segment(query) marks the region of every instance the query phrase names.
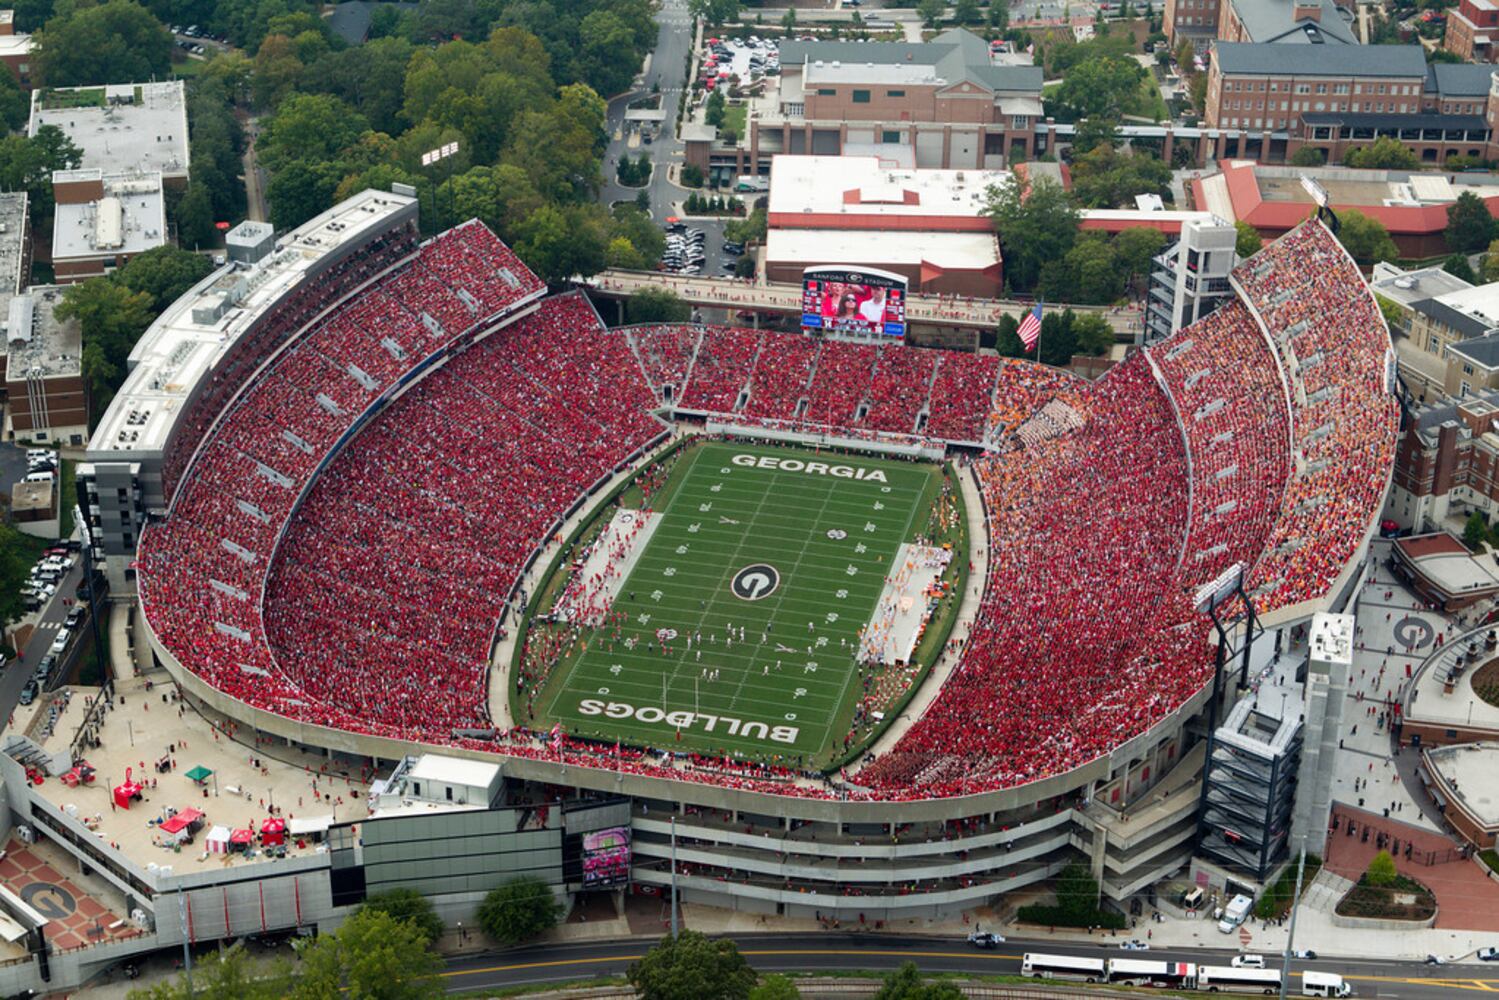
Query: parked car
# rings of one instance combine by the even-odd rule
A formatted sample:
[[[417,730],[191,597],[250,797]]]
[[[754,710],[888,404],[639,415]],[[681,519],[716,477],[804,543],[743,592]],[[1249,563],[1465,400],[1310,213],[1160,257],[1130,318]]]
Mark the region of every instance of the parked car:
[[[38,692],[38,686],[34,680],[28,680],[21,690],[19,701],[21,705],[29,705],[36,699]]]
[[[1141,940],[1133,938],[1120,943],[1119,948],[1123,950],[1134,951],[1144,951],[1149,950],[1150,946],[1149,944]]]
[[[1242,954],[1233,956],[1231,963],[1232,968],[1255,969],[1265,969],[1265,959],[1263,955],[1257,954]]]
[[[49,647],[49,653],[56,654],[62,653],[66,648],[71,637],[71,632],[65,629],[60,629],[57,636]]]
[[[1486,947],[1478,950],[1476,956],[1479,960],[1486,961],[1499,961],[1499,947]]]
[[[66,627],[70,629],[74,628],[82,621],[86,610],[82,607],[73,607],[67,614],[65,623]]]
[[[992,950],[1005,941],[1003,936],[993,932],[975,930],[969,934],[967,939],[969,943],[978,948]]]

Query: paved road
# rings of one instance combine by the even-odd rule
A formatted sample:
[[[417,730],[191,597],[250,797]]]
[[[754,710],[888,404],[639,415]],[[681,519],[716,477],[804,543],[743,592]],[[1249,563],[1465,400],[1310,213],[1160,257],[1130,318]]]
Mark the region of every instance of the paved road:
[[[258,119],[252,116],[247,118],[243,123],[245,149],[242,160],[242,166],[247,198],[247,218],[252,221],[268,221],[268,207],[265,194],[267,179],[265,172],[259,165],[255,145],[258,138]]]
[[[1103,957],[1122,954],[1116,949],[1090,948],[1053,942],[1026,942],[1013,939],[994,951],[979,951],[958,940],[865,935],[777,935],[733,936],[742,953],[758,971],[830,972],[840,970],[889,970],[911,960],[927,973],[1016,974],[1025,950]],[[641,940],[521,948],[450,961],[445,976],[450,991],[493,989],[620,975],[650,944]],[[1454,990],[1494,991],[1499,988],[1499,970],[1476,965],[1436,968],[1422,965],[1349,960],[1339,961],[1293,962],[1293,977],[1305,968],[1339,973],[1351,982],[1356,997],[1401,1000],[1436,1000],[1455,996]],[[1152,951],[1149,957],[1186,961],[1226,964],[1233,951],[1200,951]],[[1298,984],[1293,980],[1291,994],[1299,995]]]

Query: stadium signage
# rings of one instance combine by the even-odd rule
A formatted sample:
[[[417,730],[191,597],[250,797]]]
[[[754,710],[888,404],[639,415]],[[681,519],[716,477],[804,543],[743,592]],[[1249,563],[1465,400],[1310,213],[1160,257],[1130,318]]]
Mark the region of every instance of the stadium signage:
[[[751,467],[781,471],[833,476],[841,478],[849,478],[863,481],[884,483],[888,481],[883,470],[843,465],[829,465],[828,463],[790,458],[741,454],[733,457],[732,463],[742,467]]]
[[[766,739],[777,742],[791,744],[795,742],[799,733],[799,726],[775,725],[692,711],[668,711],[655,706],[635,706],[625,703],[586,698],[580,701],[578,711],[585,716],[603,716],[613,719],[631,719],[648,724],[657,724],[684,732],[700,726],[705,733],[721,732],[731,736]]]

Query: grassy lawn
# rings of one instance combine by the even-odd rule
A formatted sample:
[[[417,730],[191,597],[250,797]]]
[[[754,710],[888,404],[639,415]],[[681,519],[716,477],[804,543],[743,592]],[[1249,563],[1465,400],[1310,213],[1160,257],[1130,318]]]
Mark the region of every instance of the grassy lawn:
[[[171,68],[173,76],[180,78],[188,78],[198,75],[206,64],[205,60],[188,58],[180,62],[173,63]]]
[[[1135,113],[1139,115],[1149,116],[1156,121],[1162,121],[1170,116],[1160,92],[1159,85],[1153,73],[1147,72],[1140,82],[1140,92],[1137,98]]]
[[[843,753],[842,741],[863,692],[854,655],[862,628],[872,619],[900,545],[918,534],[929,535],[943,477],[937,466],[856,456],[831,457],[793,448],[705,443],[684,452],[650,502],[661,518],[618,591],[610,625],[584,631],[562,655],[533,700],[534,719],[517,699],[517,719],[540,729],[559,721],[569,734],[634,744],[824,763]],[[920,653],[934,658],[952,621],[949,608],[928,629]],[[795,460],[850,470],[839,473],[760,467],[759,459]],[[536,608],[549,612],[562,588],[558,573],[541,587]],[[956,541],[953,563],[966,569],[966,546],[960,528],[946,533]],[[640,496],[634,487],[619,497],[624,510],[636,509]],[[565,632],[562,626],[541,623],[530,635]],[[948,500],[946,522],[963,520]],[[688,651],[687,635],[701,636]]]
[[[724,130],[732,131],[738,136],[745,136],[747,117],[747,105],[743,104],[737,105],[730,105],[725,108]]]

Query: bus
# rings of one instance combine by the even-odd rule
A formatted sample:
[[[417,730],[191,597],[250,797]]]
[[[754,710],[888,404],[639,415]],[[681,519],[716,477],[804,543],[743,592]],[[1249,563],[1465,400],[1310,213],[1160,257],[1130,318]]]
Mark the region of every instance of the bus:
[[[1026,953],[1023,957],[1021,976],[1034,978],[1079,980],[1091,983],[1105,981],[1105,961],[1100,959],[1036,953]]]
[[[1281,988],[1282,980],[1280,970],[1224,967],[1203,965],[1197,968],[1197,988],[1210,992],[1236,992],[1278,994]]]
[[[1127,959],[1109,959],[1107,963],[1107,974],[1105,982],[1163,988],[1192,989],[1196,979],[1196,966],[1192,963]]]

